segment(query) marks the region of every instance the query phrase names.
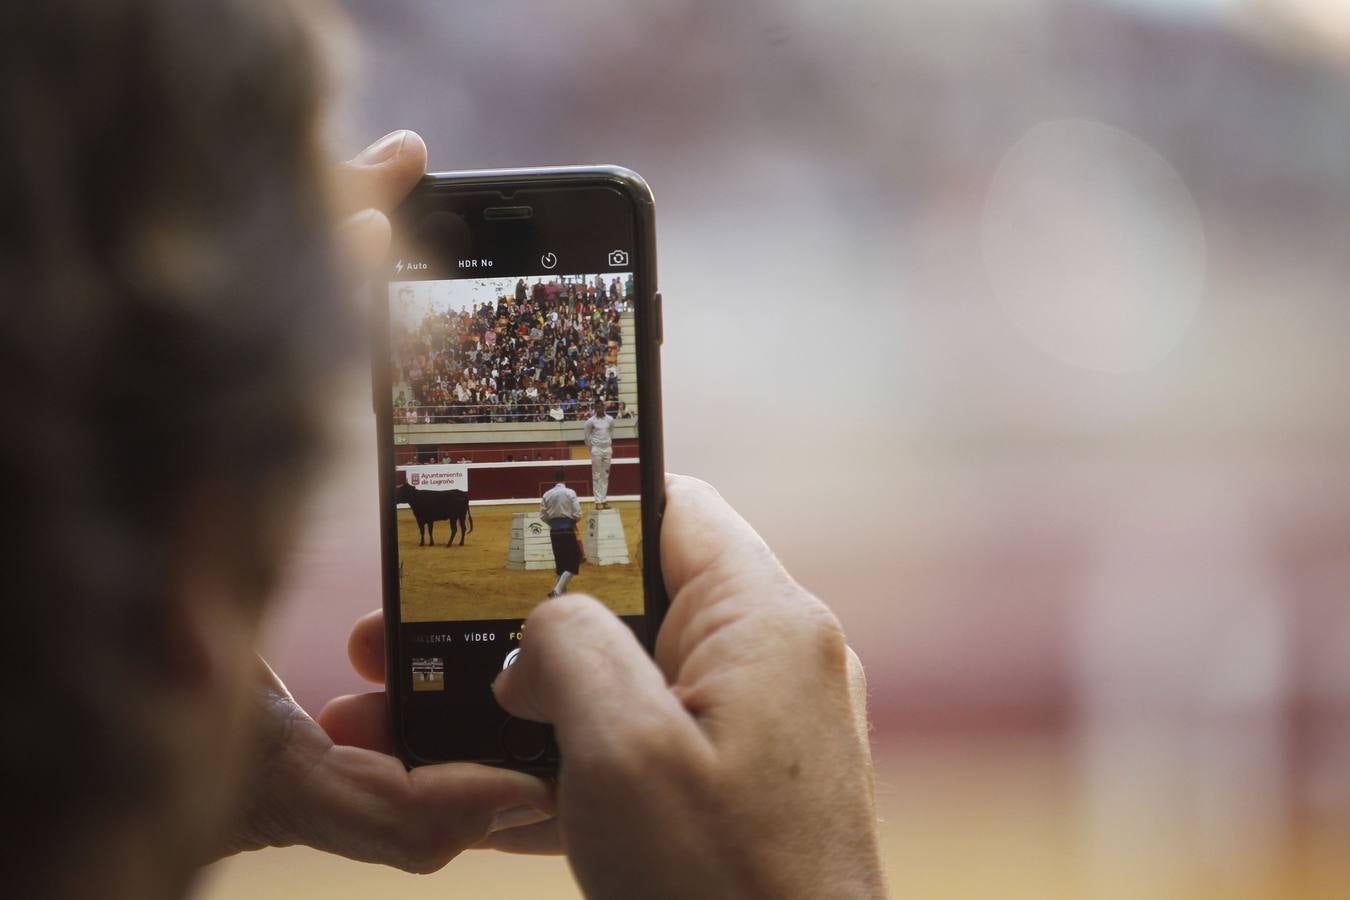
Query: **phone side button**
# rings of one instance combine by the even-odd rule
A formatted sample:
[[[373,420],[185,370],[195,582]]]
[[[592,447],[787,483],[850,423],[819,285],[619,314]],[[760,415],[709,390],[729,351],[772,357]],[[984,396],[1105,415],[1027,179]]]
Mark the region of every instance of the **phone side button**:
[[[662,294],[658,292],[654,294],[653,313],[653,317],[655,325],[656,344],[663,345],[664,336],[663,329],[663,307]]]
[[[507,757],[518,762],[532,762],[542,758],[548,746],[548,727],[542,724],[512,717],[503,722],[500,733],[502,747]]]

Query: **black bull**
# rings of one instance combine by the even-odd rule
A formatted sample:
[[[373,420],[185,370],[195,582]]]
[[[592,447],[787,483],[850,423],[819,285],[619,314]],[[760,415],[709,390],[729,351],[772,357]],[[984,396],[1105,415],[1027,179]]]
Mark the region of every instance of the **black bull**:
[[[460,545],[463,546],[466,535],[474,526],[467,492],[456,489],[439,491],[421,490],[404,483],[395,489],[395,502],[407,502],[411,508],[419,528],[419,546],[429,543],[434,546],[434,522],[442,520],[449,521],[451,533],[446,545],[451,546],[458,529],[460,536]]]

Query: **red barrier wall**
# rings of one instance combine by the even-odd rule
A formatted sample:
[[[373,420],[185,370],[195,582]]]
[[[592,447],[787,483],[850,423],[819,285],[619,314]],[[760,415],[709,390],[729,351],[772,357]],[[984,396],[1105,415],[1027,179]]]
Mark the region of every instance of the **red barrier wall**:
[[[472,503],[487,501],[506,501],[529,502],[537,501],[545,490],[554,484],[553,475],[555,469],[561,466],[567,471],[566,484],[584,498],[593,495],[590,460],[575,461],[526,463],[474,464],[468,466],[470,499]],[[635,457],[613,460],[610,471],[609,497],[636,496],[640,493],[640,467]],[[396,483],[403,483],[403,473],[399,472]]]

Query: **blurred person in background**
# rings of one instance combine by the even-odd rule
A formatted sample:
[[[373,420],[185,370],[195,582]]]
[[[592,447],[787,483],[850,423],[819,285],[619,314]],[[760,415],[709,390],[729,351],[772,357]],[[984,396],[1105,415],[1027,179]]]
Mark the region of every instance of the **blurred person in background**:
[[[495,686],[503,706],[520,716],[555,723],[567,764],[556,785],[516,772],[460,763],[408,770],[390,753],[382,694],[337,699],[314,721],[255,654],[260,623],[292,537],[306,473],[324,450],[331,380],[357,356],[359,316],[337,299],[351,292],[335,265],[334,222],[352,260],[382,257],[390,231],[384,213],[415,184],[427,161],[420,137],[397,131],[366,149],[331,182],[318,139],[325,81],[309,5],[268,0],[56,0],[8,9],[0,35],[5,71],[0,109],[15,138],[0,147],[0,184],[7,213],[1,241],[3,407],[16,423],[0,441],[0,468],[12,521],[0,554],[12,602],[0,652],[10,693],[0,771],[4,808],[3,882],[14,897],[174,898],[186,894],[200,865],[241,849],[297,844],[416,871],[432,871],[469,846],[566,853],[584,890],[593,897],[748,895],[791,897],[882,896],[860,670],[832,614],[786,574],[760,538],[706,485],[672,478],[662,553],[673,604],[653,662],[621,622],[588,597],[561,597],[532,619],[518,664]],[[379,614],[357,624],[351,658],[361,674],[383,680]]]

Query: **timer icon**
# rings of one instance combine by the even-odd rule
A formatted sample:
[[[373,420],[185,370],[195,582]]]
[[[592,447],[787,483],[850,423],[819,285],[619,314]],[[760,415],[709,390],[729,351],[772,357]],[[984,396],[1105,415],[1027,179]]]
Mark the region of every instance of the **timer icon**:
[[[556,267],[558,260],[556,254],[550,251],[543,254],[540,261],[544,268],[551,270]]]

